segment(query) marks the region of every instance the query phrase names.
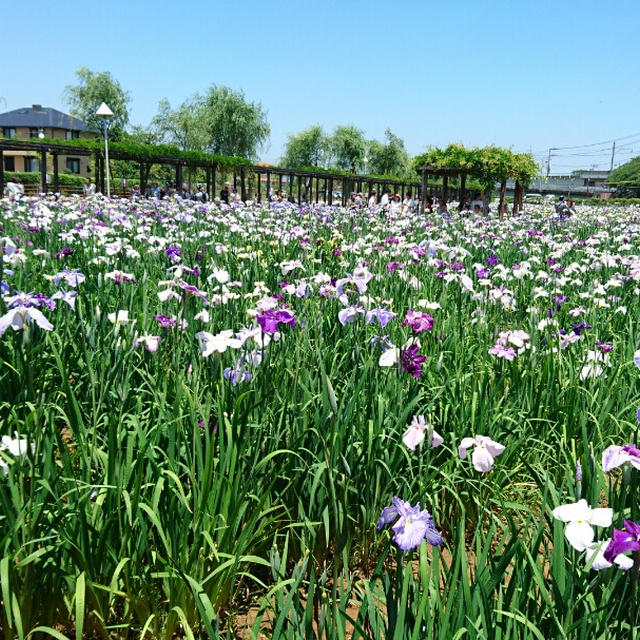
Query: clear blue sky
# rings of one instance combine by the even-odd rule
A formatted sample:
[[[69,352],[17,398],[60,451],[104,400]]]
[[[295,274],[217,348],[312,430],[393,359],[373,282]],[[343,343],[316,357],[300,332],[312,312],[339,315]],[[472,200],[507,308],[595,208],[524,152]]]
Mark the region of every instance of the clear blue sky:
[[[282,2],[196,0],[181,2],[117,0],[110,2],[12,2],[2,36],[3,60],[0,70],[0,112],[37,103],[64,110],[63,87],[75,82],[74,70],[84,65],[93,71],[109,71],[131,95],[131,124],[147,125],[164,96],[174,105],[214,83],[244,90],[247,99],[261,102],[272,128],[270,141],[261,154],[264,160],[277,161],[288,135],[319,123],[329,132],[338,124],[356,124],[368,137],[381,139],[387,127],[404,139],[409,153],[418,154],[429,145],[442,146],[459,141],[468,146],[495,144],[545,157],[547,147],[566,147],[632,136],[619,142],[616,164],[640,153],[640,0],[468,1],[399,0],[395,2],[344,0]],[[596,165],[608,169],[611,144],[598,147],[553,152],[552,173]]]

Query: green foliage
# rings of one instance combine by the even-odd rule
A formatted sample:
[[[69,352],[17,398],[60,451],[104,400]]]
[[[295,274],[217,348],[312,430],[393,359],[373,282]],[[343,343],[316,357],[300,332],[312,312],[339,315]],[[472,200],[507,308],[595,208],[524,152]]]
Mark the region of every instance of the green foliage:
[[[172,110],[169,102],[165,99],[160,102],[158,114],[152,119],[151,128],[160,141],[174,145],[185,151],[209,152],[215,155],[232,156],[255,159],[259,148],[266,142],[270,133],[270,128],[260,103],[248,102],[242,91],[235,91],[227,87],[212,85],[204,95],[196,94],[184,102],[176,109]]]
[[[538,167],[530,154],[517,154],[507,149],[491,146],[480,148],[466,149],[462,144],[451,144],[445,149],[435,148],[415,158],[413,162],[414,169],[419,172],[422,167],[429,167],[433,169],[450,169],[454,171],[463,171],[475,178],[486,188],[491,189],[495,184],[511,178],[519,181],[523,188],[527,187],[532,179],[538,172]]]
[[[14,177],[19,178],[23,184],[39,184],[41,180],[41,176],[40,172],[5,172],[4,175],[5,182]],[[82,187],[85,183],[85,178],[74,174],[60,172],[58,178],[59,184],[73,186]]]
[[[640,155],[613,170],[609,176],[607,183],[616,188],[616,195],[622,197],[632,197],[636,198],[640,197]]]
[[[320,125],[310,127],[295,135],[289,135],[285,148],[284,154],[281,160],[281,166],[293,168],[309,167],[313,166],[318,167],[324,165],[326,160],[329,146],[328,139]]]
[[[366,152],[366,143],[363,132],[359,129],[352,125],[337,126],[329,140],[330,155],[332,163],[340,169],[357,173],[362,167]]]
[[[89,130],[96,131],[101,131],[103,127],[103,119],[95,114],[102,101],[107,104],[114,114],[109,120],[110,126],[110,135],[115,139],[121,136],[129,120],[128,108],[130,101],[130,96],[112,76],[109,72],[93,72],[85,67],[81,67],[75,72],[78,79],[78,85],[68,85],[65,89],[64,94],[67,104],[71,106],[70,114],[83,121]]]
[[[172,110],[169,101],[165,99],[161,100],[158,106],[158,112],[151,121],[151,129],[157,142],[163,141],[175,145],[182,150],[189,151],[203,151],[207,145],[207,134],[204,119],[201,112],[202,106],[202,99],[198,96],[194,96],[191,100],[187,100],[176,109]]]
[[[198,151],[184,151],[175,146],[167,144],[143,144],[132,142],[130,136],[120,141],[109,142],[110,156],[115,158],[119,156],[123,159],[128,159],[140,161],[156,161],[160,162],[164,159],[179,159],[184,160],[186,164],[197,164],[210,165],[215,164],[222,167],[231,167],[252,166],[251,160],[243,158],[216,155]],[[104,142],[98,138],[90,139],[59,140],[59,139],[46,138],[38,142],[49,144],[83,148],[92,151],[96,151],[100,153],[104,150]]]
[[[639,519],[637,469],[603,474],[598,457],[608,444],[637,441],[638,372],[632,361],[638,341],[635,282],[617,277],[616,304],[628,307],[628,315],[600,308],[577,293],[599,288],[619,275],[621,265],[606,261],[591,269],[597,252],[637,254],[639,237],[624,213],[599,208],[558,229],[546,216],[528,216],[520,222],[488,216],[474,237],[469,219],[408,219],[401,247],[365,254],[373,275],[366,296],[388,302],[399,316],[383,330],[396,345],[414,336],[401,317],[421,299],[437,302],[434,331],[419,336],[427,360],[421,380],[378,366],[380,327],[360,319],[343,327],[336,319],[343,302],[331,297],[285,295],[301,322],[265,347],[253,380],[234,386],[221,375],[241,354],[233,348],[203,359],[194,333],[241,328],[265,291],[280,292],[283,262],[301,259],[304,279],[321,272],[338,278],[362,265],[362,237],[371,245],[383,244],[390,224],[376,215],[332,210],[331,225],[313,216],[250,207],[245,213],[166,202],[112,202],[91,235],[95,207],[55,202],[51,232],[26,230],[34,215],[30,204],[3,203],[3,235],[18,239],[26,260],[4,276],[16,291],[56,292],[50,276],[66,267],[84,274],[73,311],[60,299],[55,309],[41,308],[55,326],[53,332],[7,330],[0,340],[0,403],[2,436],[18,431],[35,449],[18,458],[0,451],[7,474],[0,470],[0,624],[5,638],[206,638],[232,637],[342,640],[367,638],[509,640],[633,638],[639,622],[637,578],[614,568],[595,574],[565,541],[563,524],[551,519],[552,507],[583,497],[592,505],[612,506],[618,527],[624,517]],[[390,255],[404,260],[411,248],[443,236],[448,242],[433,244],[439,262],[461,261],[468,274],[497,254],[505,271],[495,271],[491,288],[503,295],[507,286],[519,303],[511,309],[446,282],[426,260],[407,259],[402,278],[387,271]],[[391,546],[388,531],[376,532],[377,518],[395,494],[429,509],[446,538],[443,550],[420,548],[403,556]],[[194,318],[205,307],[197,296],[158,300],[173,265],[159,245],[161,240],[180,244],[184,265],[198,264],[188,282],[217,297],[222,288],[208,280],[214,266],[241,283],[237,296],[207,306],[209,322]],[[462,437],[485,433],[507,446],[490,473],[479,474],[456,451]],[[545,285],[535,275],[562,246],[562,263],[586,265],[577,283],[562,288],[573,300],[557,310],[555,281]],[[498,329],[524,328],[536,346],[509,362],[487,354]],[[538,327],[552,307],[559,326],[570,328],[572,305],[581,305],[592,328],[579,343],[560,350],[556,326]],[[423,414],[446,440],[440,447],[409,451],[401,439],[414,414]],[[596,338],[615,344],[601,377],[580,379],[585,356]],[[156,354],[134,346],[140,334],[162,334]],[[530,276],[510,277],[512,266],[528,261],[521,248],[532,254]],[[56,259],[72,227],[79,228],[70,256]],[[175,315],[181,328],[160,329],[154,315]],[[104,278],[114,267],[135,275],[135,283]],[[129,309],[130,323],[114,326],[106,314]],[[500,229],[490,244],[475,241],[486,229]],[[566,242],[567,234],[599,240],[599,244]],[[308,233],[308,248],[301,252],[300,232]]]
[[[206,149],[212,153],[217,154],[255,159],[259,148],[265,143],[270,134],[270,127],[267,121],[265,113],[260,103],[247,102],[242,91],[235,91],[227,87],[212,85],[203,97],[201,114],[206,134]]]
[[[386,144],[375,140],[368,141],[368,156],[367,167],[372,174],[379,174],[406,175],[409,167],[409,156],[404,145],[404,141],[390,131],[390,129],[385,129]]]

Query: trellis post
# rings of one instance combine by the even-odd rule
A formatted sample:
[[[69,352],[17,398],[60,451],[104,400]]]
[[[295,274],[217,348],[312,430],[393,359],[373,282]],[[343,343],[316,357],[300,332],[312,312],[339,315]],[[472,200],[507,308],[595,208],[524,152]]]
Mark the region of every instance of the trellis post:
[[[42,148],[41,155],[40,169],[41,177],[42,189],[42,193],[47,194],[48,192],[48,186],[46,180],[46,168],[47,156],[46,151]]]
[[[57,153],[52,153],[53,161],[53,167],[54,177],[53,181],[54,187],[54,193],[59,193],[59,166],[58,159],[59,157]]]

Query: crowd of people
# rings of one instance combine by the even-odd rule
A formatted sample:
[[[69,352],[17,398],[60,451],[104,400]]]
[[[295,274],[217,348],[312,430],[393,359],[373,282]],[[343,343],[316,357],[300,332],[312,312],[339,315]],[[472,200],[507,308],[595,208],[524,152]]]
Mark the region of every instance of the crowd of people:
[[[362,192],[351,192],[346,205],[351,209],[372,208],[379,207],[393,216],[420,210],[422,203],[421,195],[414,197],[409,190],[403,198],[398,192],[394,194],[388,187],[381,195],[371,189],[366,198]],[[139,184],[134,184],[130,191],[130,197],[135,198],[139,197],[164,199],[178,196],[185,200],[200,202],[208,202],[211,198],[205,187],[199,183],[191,191],[187,184],[183,184],[181,189],[175,189],[168,180],[161,186],[155,181],[141,190]],[[466,197],[457,206],[458,212],[480,214],[489,208],[478,191],[473,197]],[[449,216],[448,203],[442,199],[436,200],[427,194],[424,205],[425,213],[436,213],[441,216]],[[6,182],[4,194],[11,198],[19,199],[24,197],[24,186],[19,177],[13,176]],[[229,189],[229,184],[225,184],[215,199],[218,203],[235,204],[242,202],[241,196],[236,188]],[[572,200],[560,196],[555,205],[555,212],[562,219],[576,213],[575,204]],[[297,203],[292,191],[288,196],[280,189],[276,190],[271,189],[267,196],[270,203],[288,202]],[[83,196],[88,197],[96,194],[96,185],[88,177],[83,188]],[[505,216],[508,212],[508,204],[504,201],[501,213]],[[306,201],[303,193],[302,202]]]

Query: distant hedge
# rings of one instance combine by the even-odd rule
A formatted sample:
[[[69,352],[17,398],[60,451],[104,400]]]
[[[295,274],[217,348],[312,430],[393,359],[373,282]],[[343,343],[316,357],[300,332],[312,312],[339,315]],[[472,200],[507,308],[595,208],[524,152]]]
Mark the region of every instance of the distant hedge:
[[[156,157],[162,157],[180,159],[190,162],[206,164],[216,164],[221,167],[252,167],[253,163],[247,159],[238,157],[215,155],[197,151],[184,151],[172,145],[155,145],[139,144],[126,141],[109,141],[109,149],[114,155],[118,153],[126,154],[141,162]],[[78,147],[93,151],[103,151],[105,142],[98,138],[83,138],[68,140],[63,140],[52,138],[34,139],[33,142],[67,146]]]
[[[23,184],[40,184],[41,176],[40,172],[10,172],[4,171],[4,177],[5,183],[15,177],[19,178]],[[58,182],[60,185],[73,186],[78,186],[82,187],[85,183],[86,179],[80,176],[64,173],[59,173]],[[51,179],[50,187],[53,185],[53,179],[50,175]]]

